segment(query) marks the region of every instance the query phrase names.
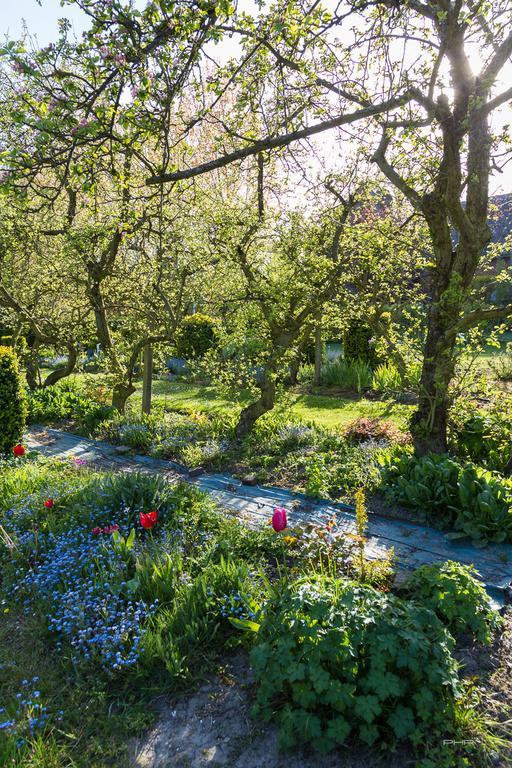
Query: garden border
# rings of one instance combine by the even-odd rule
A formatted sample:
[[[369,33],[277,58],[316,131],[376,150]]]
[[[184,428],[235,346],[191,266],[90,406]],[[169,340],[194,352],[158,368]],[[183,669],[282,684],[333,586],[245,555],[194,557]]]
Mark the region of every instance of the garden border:
[[[222,506],[231,510],[250,524],[267,522],[275,506],[285,506],[289,511],[289,522],[313,522],[323,525],[336,514],[337,528],[351,534],[355,532],[355,509],[348,505],[309,497],[302,493],[271,486],[246,485],[230,474],[208,473],[192,476],[184,466],[174,462],[141,455],[120,453],[119,448],[107,442],[89,439],[51,428],[33,426],[26,436],[28,446],[47,456],[80,458],[107,469],[122,471],[144,471],[162,474],[175,481],[181,478],[207,492]],[[512,544],[489,544],[485,549],[477,548],[466,542],[447,540],[442,532],[430,527],[373,513],[369,507],[369,534],[365,552],[372,559],[382,558],[393,546],[397,569],[401,579],[421,565],[452,559],[465,564],[474,564],[497,608],[512,600]]]

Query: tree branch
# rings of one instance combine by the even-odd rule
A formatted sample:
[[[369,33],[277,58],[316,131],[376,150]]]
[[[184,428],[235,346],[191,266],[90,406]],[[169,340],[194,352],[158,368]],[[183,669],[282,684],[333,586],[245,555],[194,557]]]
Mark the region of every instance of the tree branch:
[[[311,126],[288,133],[266,138],[259,140],[248,146],[244,147],[205,163],[187,169],[152,176],[145,181],[149,185],[153,185],[177,181],[194,177],[226,166],[232,163],[257,154],[262,151],[286,146],[291,143],[343,125],[377,115],[402,105],[411,99],[411,93],[407,92],[400,97],[396,97],[380,104],[373,105]]]
[[[372,158],[372,161],[375,162],[387,178],[392,182],[395,187],[399,189],[412,204],[416,209],[421,209],[421,200],[420,196],[396,171],[386,158],[385,154],[391,138],[387,134],[386,128],[384,127],[379,145]]]
[[[512,303],[503,307],[496,307],[489,309],[476,310],[467,314],[458,322],[453,331],[455,335],[476,325],[482,322],[507,319],[508,317],[512,317]]]

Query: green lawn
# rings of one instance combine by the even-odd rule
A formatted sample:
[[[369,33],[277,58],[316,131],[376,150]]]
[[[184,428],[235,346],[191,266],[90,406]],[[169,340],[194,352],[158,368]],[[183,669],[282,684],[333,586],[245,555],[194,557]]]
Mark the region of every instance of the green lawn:
[[[320,394],[307,394],[290,392],[276,407],[277,412],[289,414],[291,418],[314,422],[328,428],[343,426],[362,416],[389,420],[401,429],[405,429],[413,406],[396,403],[390,400],[384,401],[369,400],[363,397]],[[237,413],[249,399],[248,395],[242,395],[236,400],[221,394],[212,386],[164,380],[155,380],[153,384],[153,404],[157,406],[191,412],[196,411],[210,413]],[[142,381],[136,383],[137,390],[129,401],[129,409],[136,412],[141,409]],[[98,374],[78,373],[69,378],[79,383],[94,380]]]
[[[405,427],[412,408],[408,405],[398,404],[391,401],[371,401],[364,398],[357,399],[339,396],[289,393],[284,400],[276,406],[276,410],[287,413],[293,418],[298,418],[303,421],[313,421],[320,425],[331,428],[346,425],[360,416],[379,417],[391,421],[401,428]],[[159,380],[154,382],[153,393],[153,402],[171,409],[208,412],[238,412],[247,398],[242,397],[237,402],[221,395],[211,386]],[[136,410],[140,408],[141,398],[141,383],[130,401],[130,407]]]

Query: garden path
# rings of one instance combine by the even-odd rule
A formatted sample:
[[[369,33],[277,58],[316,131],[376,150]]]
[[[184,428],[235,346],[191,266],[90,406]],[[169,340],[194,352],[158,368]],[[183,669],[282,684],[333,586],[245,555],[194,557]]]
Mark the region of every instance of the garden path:
[[[193,478],[186,468],[174,462],[130,453],[122,453],[119,448],[108,443],[89,439],[54,429],[34,427],[27,435],[27,445],[47,456],[81,458],[103,468],[126,472],[141,471],[164,474],[171,481],[185,479],[207,492],[223,507],[231,510],[249,523],[264,523],[271,517],[274,506],[284,506],[289,512],[288,518],[290,524],[306,521],[324,524],[336,514],[338,530],[355,533],[355,515],[352,507],[323,500],[313,500],[305,495],[280,488],[244,485],[241,481],[228,474],[205,473]],[[492,544],[483,549],[476,548],[466,541],[448,541],[439,530],[403,520],[391,519],[371,510],[370,503],[369,514],[369,534],[366,552],[370,558],[382,558],[393,546],[398,570],[402,576],[423,564],[452,559],[467,564],[474,564],[494,601],[500,606],[512,599],[512,544]]]

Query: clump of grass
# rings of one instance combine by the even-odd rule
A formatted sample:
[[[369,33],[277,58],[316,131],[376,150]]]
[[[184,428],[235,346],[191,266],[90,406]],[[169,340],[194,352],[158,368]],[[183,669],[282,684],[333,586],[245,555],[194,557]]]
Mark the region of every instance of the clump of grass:
[[[322,368],[321,377],[321,384],[325,386],[339,387],[341,389],[360,393],[365,389],[371,388],[372,382],[372,372],[370,367],[364,362],[357,360],[347,360],[343,358],[337,360],[328,364]]]

